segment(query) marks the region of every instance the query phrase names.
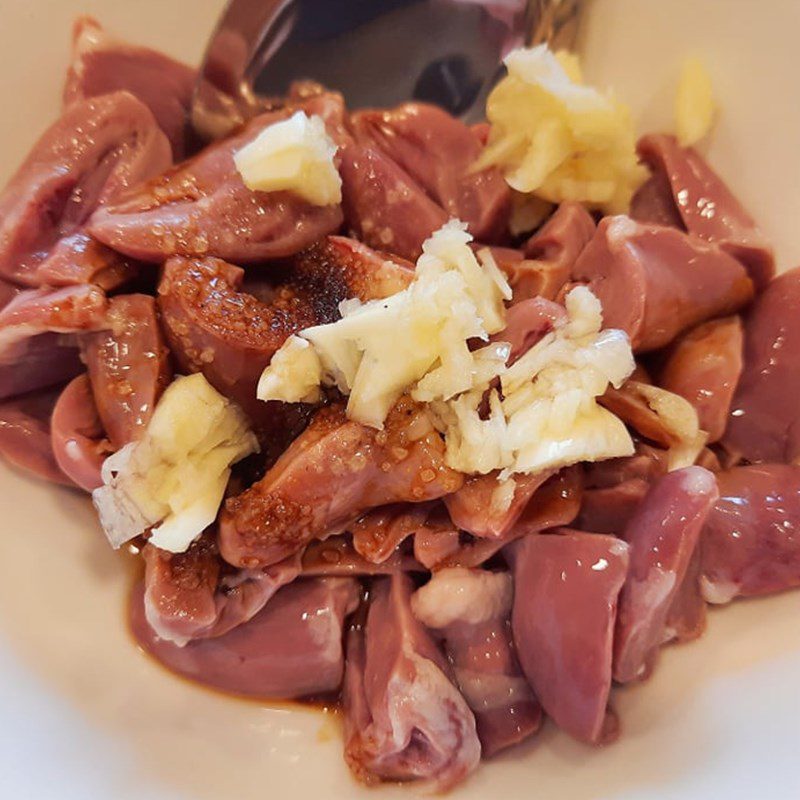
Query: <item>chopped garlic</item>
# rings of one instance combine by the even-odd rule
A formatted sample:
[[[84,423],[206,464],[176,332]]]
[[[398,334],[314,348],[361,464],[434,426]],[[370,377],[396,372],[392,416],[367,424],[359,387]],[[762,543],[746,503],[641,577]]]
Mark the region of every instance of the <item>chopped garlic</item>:
[[[567,393],[536,399],[529,407],[513,416],[508,425],[508,443],[516,453],[514,462],[503,471],[503,476],[514,472],[533,473],[586,461],[590,462],[633,454],[634,448],[630,435],[621,420],[578,390],[574,390]]]
[[[431,280],[447,272],[457,271],[466,284],[469,297],[476,306],[484,328],[489,334],[502,330],[505,324],[505,313],[502,301],[512,299],[511,289],[488,249],[484,248],[479,253],[480,263],[468,245],[473,237],[468,233],[466,224],[452,220],[423,243],[423,252],[417,263],[416,272],[427,280]]]
[[[716,107],[714,102],[711,79],[702,62],[695,58],[689,58],[684,62],[675,101],[675,110],[676,130],[679,143],[683,146],[694,145],[708,134],[713,124]]]
[[[491,496],[490,507],[492,514],[500,515],[505,513],[510,509],[516,493],[516,481],[512,478],[508,478],[498,482]]]
[[[433,404],[431,408],[437,425],[445,433],[446,449],[446,463],[453,469],[469,474],[475,473],[484,474],[508,465],[513,461],[513,454],[508,447],[507,424],[498,392],[492,389],[489,394],[489,413],[485,419],[478,414],[485,395],[483,389],[475,389],[447,403]]]
[[[264,400],[270,399],[293,403],[318,403],[321,398],[320,384],[322,379],[322,366],[315,350],[308,341],[297,336],[290,336],[282,348],[275,353],[270,364],[270,369],[265,371],[262,375],[257,388],[257,398]]]
[[[469,339],[486,339],[506,326],[503,300],[511,298],[511,290],[487,249],[476,256],[469,246],[471,238],[463,224],[452,220],[431,236],[423,246],[413,281],[407,288],[387,298],[363,303],[354,298],[341,304],[342,319],[334,323],[308,328],[298,335],[312,344],[321,366],[321,383],[336,386],[349,397],[347,409],[348,417],[380,429],[390,409],[402,394],[409,391],[419,401],[446,400],[472,388],[476,381],[482,385],[501,372],[509,352],[508,345],[492,345],[474,352],[467,347]],[[285,366],[291,356],[284,350],[295,345],[288,344],[280,349],[263,375],[259,395],[262,400],[281,399],[296,392]]]
[[[468,345],[470,339],[484,339],[503,329],[508,286],[487,250],[474,256],[464,226],[451,221],[425,243],[412,284],[389,298],[364,303],[351,299],[340,305],[341,321],[308,329],[297,335],[311,344],[318,361],[291,339],[278,352],[259,383],[259,397],[264,400],[308,397],[314,380],[336,386],[348,396],[347,416],[379,429],[394,403],[404,392],[429,406],[435,425],[445,436],[447,465],[467,474],[485,474],[500,469],[502,481],[516,472],[532,473],[577,463],[633,454],[633,442],[622,420],[596,402],[610,384],[618,388],[635,368],[628,336],[620,330],[602,330],[601,303],[587,287],[576,287],[565,297],[567,319],[508,368],[509,344],[497,341],[472,351]],[[500,378],[501,393],[492,382]],[[298,362],[308,357],[308,368]]]
[[[183,552],[215,519],[227,485],[232,465],[258,449],[258,443],[239,408],[216,391],[201,374],[178,378],[166,389],[141,439],[124,447],[104,461],[102,472],[104,485],[93,492],[93,499],[106,535],[115,548],[152,527],[151,544],[172,552]]]
[[[446,438],[448,466],[462,471],[485,473],[500,469],[502,480],[517,472],[532,473],[585,461],[592,461],[633,454],[633,442],[624,424],[614,414],[598,405],[596,398],[603,394],[609,384],[620,386],[635,367],[628,336],[619,330],[600,330],[602,321],[600,303],[587,287],[575,287],[566,298],[567,319],[501,374],[502,401],[495,390],[490,395],[489,413],[484,419],[478,414],[483,395],[477,389],[454,400],[445,408],[439,405],[433,407]]]
[[[570,81],[576,84],[583,84],[583,73],[582,68],[578,54],[562,49],[555,52],[554,56],[566,74]]]
[[[431,402],[439,398],[447,399],[458,393],[454,389],[461,386],[466,390],[474,386],[482,387],[488,385],[491,380],[501,374],[504,370],[511,351],[510,343],[498,342],[471,352],[467,350],[463,365],[455,358],[430,371],[420,379],[412,394],[413,398],[420,402]],[[466,371],[459,374],[459,368]]]
[[[627,211],[633,192],[646,177],[646,172],[638,163],[635,148],[636,137],[629,110],[612,96],[580,83],[580,69],[576,58],[550,52],[545,44],[533,48],[513,50],[504,60],[509,73],[493,90],[487,101],[487,116],[491,126],[488,144],[475,166],[477,170],[495,164],[502,169],[510,186],[519,192],[532,193],[543,200],[555,203],[570,200],[582,202],[611,214]]]
[[[512,191],[512,207],[509,222],[509,232],[515,237],[524,234],[529,234],[541,226],[552,213],[554,208],[553,204],[532,195]]]
[[[653,412],[657,415],[667,431],[676,442],[670,447],[668,457],[668,469],[671,471],[694,465],[708,438],[708,434],[700,429],[698,416],[694,407],[683,397],[656,386],[644,383],[636,383],[635,388]]]
[[[315,205],[322,206],[339,204],[342,198],[342,182],[334,161],[337,147],[327,133],[324,122],[318,115],[308,116],[302,111],[298,111],[288,119],[274,123],[265,129],[252,141],[234,154],[234,162],[246,186],[252,190],[268,192],[288,190],[293,192]]]

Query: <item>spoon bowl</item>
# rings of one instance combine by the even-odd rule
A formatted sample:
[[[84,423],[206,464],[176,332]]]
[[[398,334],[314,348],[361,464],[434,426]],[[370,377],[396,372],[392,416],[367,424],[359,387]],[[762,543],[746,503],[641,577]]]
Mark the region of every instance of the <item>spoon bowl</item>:
[[[207,139],[225,136],[266,106],[266,97],[283,95],[294,80],[311,79],[343,93],[350,108],[393,105],[410,99],[433,103],[469,122],[482,118],[485,98],[498,76],[502,57],[516,46],[547,41],[555,47],[569,47],[574,43],[580,7],[586,0],[230,0],[211,38],[198,79],[192,112],[193,126]]]

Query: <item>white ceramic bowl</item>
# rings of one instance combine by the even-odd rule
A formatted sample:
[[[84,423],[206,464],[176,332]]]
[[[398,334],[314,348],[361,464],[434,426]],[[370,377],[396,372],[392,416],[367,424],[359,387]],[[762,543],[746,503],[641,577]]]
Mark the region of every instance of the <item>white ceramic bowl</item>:
[[[338,721],[307,711],[262,707],[211,693],[169,675],[136,650],[123,625],[130,566],[106,547],[85,498],[28,480],[0,465],[0,797],[33,800],[250,800],[286,796],[325,799],[413,797],[417,789],[391,787],[369,792],[353,784],[342,761]],[[800,593],[740,604],[711,613],[708,633],[700,642],[668,650],[648,684],[615,693],[624,733],[617,745],[595,750],[578,745],[549,725],[533,742],[482,767],[453,797],[546,800],[760,798],[783,800],[800,797],[797,750],[800,739]],[[610,85],[641,114],[643,128],[670,125],[672,91],[680,57],[691,52],[706,58],[723,111],[708,154],[775,241],[783,269],[800,260],[800,238],[795,233],[800,215],[800,109],[794,80],[800,66],[800,3],[792,0],[594,0],[583,45],[587,76],[601,85]],[[72,17],[87,10],[120,33],[192,60],[198,55],[222,0],[0,0],[0,178],[5,179],[56,110]]]

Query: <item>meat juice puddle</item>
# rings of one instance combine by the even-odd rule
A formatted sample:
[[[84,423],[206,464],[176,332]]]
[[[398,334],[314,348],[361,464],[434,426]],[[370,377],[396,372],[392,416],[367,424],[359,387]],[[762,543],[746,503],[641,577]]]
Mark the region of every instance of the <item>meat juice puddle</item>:
[[[134,618],[134,604],[144,580],[144,563],[140,557],[138,548],[132,545],[124,557],[128,567],[128,587],[123,611],[125,628],[135,649],[168,674],[172,680],[181,682],[206,693],[242,703],[254,704],[266,709],[316,711],[322,718],[316,733],[317,742],[324,743],[340,736],[341,718],[341,702],[338,694],[308,698],[300,700],[281,700],[268,697],[238,693],[209,685],[171,669],[163,663],[141,643],[135,631]]]

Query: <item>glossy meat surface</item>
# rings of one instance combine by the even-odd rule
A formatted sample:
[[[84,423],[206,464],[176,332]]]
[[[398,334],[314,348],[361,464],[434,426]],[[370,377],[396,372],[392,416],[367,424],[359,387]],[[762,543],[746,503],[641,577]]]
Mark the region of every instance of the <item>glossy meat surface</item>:
[[[499,481],[496,473],[468,477],[462,488],[445,498],[445,504],[453,522],[458,528],[480,538],[499,539],[506,537],[522,515],[529,501],[536,491],[553,475],[555,471],[547,471],[539,474],[514,476],[510,485]]]
[[[743,330],[741,320],[737,317],[728,317],[706,323],[694,329],[677,341],[659,377],[659,385],[689,401],[697,411],[700,427],[709,434],[708,442],[713,443],[722,438],[726,428],[733,398],[743,367]]]
[[[664,632],[664,642],[676,641],[680,643],[694,640],[701,636],[705,630],[707,617],[707,604],[702,594],[700,581],[702,566],[702,533],[687,570],[684,578],[679,587],[668,612]]]
[[[339,318],[338,303],[353,296],[365,300],[385,297],[404,288],[411,279],[411,268],[401,261],[393,261],[356,241],[342,237],[328,237],[290,260],[272,282],[254,279],[248,284],[242,269],[217,258],[193,259],[178,257],[167,260],[158,290],[158,305],[167,341],[181,369],[191,372],[201,372],[218,391],[235,400],[257,421],[278,405],[256,400],[256,387],[260,376],[275,352],[289,336],[307,327],[332,322]]]
[[[490,168],[476,173],[470,169],[482,151],[482,144],[470,128],[438,107],[422,103],[407,103],[388,111],[360,111],[352,115],[352,124],[357,140],[383,153],[408,174],[449,216],[467,223],[469,232],[479,241],[490,243],[504,238],[511,207],[511,191],[497,168]]]
[[[453,666],[456,683],[474,713],[483,756],[489,757],[524,740],[537,732],[541,722],[541,708],[522,674],[515,654],[510,623],[513,582],[509,573],[460,568],[438,570],[424,587],[418,590],[412,599],[412,606],[415,616],[443,637],[446,654]]]
[[[106,437],[98,412],[88,374],[82,374],[72,380],[61,392],[52,411],[50,422],[50,442],[55,460],[63,473],[68,476],[76,485],[90,493],[102,485],[101,469],[104,460],[115,449]]]
[[[401,399],[390,413],[382,432],[346,419],[342,406],[332,405],[318,412],[307,429],[297,438],[263,479],[242,494],[227,501],[221,517],[220,550],[225,560],[236,566],[252,567],[272,564],[296,552],[313,539],[323,539],[344,529],[370,508],[396,502],[423,502],[451,493],[461,486],[464,477],[444,464],[444,442],[427,421],[426,412],[407,399]]]
[[[110,202],[139,182],[154,177],[171,164],[170,145],[147,107],[127,92],[116,92],[74,103],[42,136],[0,195],[0,276],[28,285],[37,286],[45,282],[39,270],[47,270],[48,257],[73,259],[85,253],[85,243],[68,237],[81,233],[94,210]]]
[[[263,608],[280,587],[293,581],[300,572],[299,559],[293,558],[264,569],[234,571],[226,569],[220,558],[212,535],[207,533],[184,553],[168,553],[149,544],[144,547],[145,577],[144,608],[147,622],[159,638],[183,646],[189,641],[221,636],[249,620]]]
[[[466,702],[451,681],[446,660],[431,636],[414,616],[411,609],[412,583],[406,575],[374,580],[371,588],[369,608],[364,626],[354,626],[348,637],[346,670],[343,697],[345,737],[345,759],[357,778],[370,783],[380,780],[429,780],[436,790],[445,790],[462,780],[478,765],[480,748],[473,715]]]
[[[344,664],[342,641],[344,619],[358,604],[359,590],[355,581],[344,578],[323,578],[297,581],[283,588],[264,609],[247,623],[218,638],[192,642],[183,647],[157,637],[147,623],[141,585],[134,593],[131,604],[131,625],[134,636],[141,647],[167,668],[185,677],[227,692],[267,699],[289,699],[323,695],[337,690],[341,684]]]
[[[514,302],[518,303],[532,297],[542,297],[553,301],[569,279],[571,270],[580,254],[592,238],[596,227],[591,215],[578,203],[566,202],[561,204],[551,217],[525,244],[523,249],[524,259],[516,265],[512,263],[501,264],[507,274],[514,293]]]
[[[475,567],[480,566],[499,553],[511,542],[525,535],[572,523],[576,518],[580,508],[583,488],[580,471],[574,468],[566,468],[543,483],[533,494],[523,508],[516,521],[503,536],[476,537],[461,531],[451,522],[438,526],[428,525],[428,529],[416,532],[414,544],[415,558],[429,569],[433,570],[449,567]],[[487,517],[482,513],[474,518],[482,522]]]
[[[506,364],[512,364],[539,341],[559,323],[566,320],[566,312],[563,306],[542,297],[533,297],[515,303],[506,311],[506,327],[498,333],[493,335],[490,340],[506,342],[511,345],[511,351]]]
[[[103,329],[107,324],[107,299],[102,291],[92,286],[74,286],[56,290],[40,289],[19,292],[0,312],[0,400],[61,383],[72,378],[82,371],[77,346],[76,334]]]
[[[146,295],[136,294],[111,298],[107,313],[107,329],[84,337],[82,341],[83,357],[87,366],[93,396],[102,425],[113,447],[117,450],[138,438],[151,418],[161,394],[172,379],[172,371],[166,346],[161,330],[154,298]]]
[[[197,71],[153,49],[130,44],[112,36],[93,18],[85,16],[76,20],[73,29],[72,61],[68,70],[63,93],[64,105],[68,106],[77,101],[122,90],[130,92],[151,110],[159,126],[171,143],[173,156],[176,161],[182,159],[186,150],[187,119]]]
[[[591,241],[580,255],[573,269],[573,279],[587,283],[603,304],[604,326],[623,329],[631,338],[634,350],[642,352],[659,348],[669,343],[681,332],[705,320],[737,311],[753,297],[753,285],[744,268],[738,261],[718,247],[696,236],[672,228],[635,222],[628,217],[616,216],[603,219]]]
[[[346,223],[366,245],[415,261],[422,252],[422,242],[449,220],[448,214],[424,192],[402,168],[377,149],[357,144],[344,148],[341,157],[340,174],[342,178],[343,206]]]
[[[647,676],[665,636],[665,628],[670,610],[685,579],[707,517],[719,495],[714,476],[706,470],[694,466],[668,473],[653,485],[622,532],[622,538],[629,544],[629,572],[619,598],[614,648],[613,678],[621,684]]]
[[[768,594],[800,586],[800,466],[779,464],[764,464],[734,468],[718,474],[719,498],[707,521],[703,535],[701,583],[705,599],[712,603],[726,603],[738,596],[754,596]]]
[[[58,394],[58,390],[51,390],[0,402],[0,453],[6,461],[18,468],[39,478],[58,484],[72,485],[72,481],[60,468],[52,450],[50,432],[50,419]]]
[[[590,532],[620,535],[646,495],[652,483],[667,472],[667,451],[638,442],[636,446],[637,453],[633,456],[606,460],[584,466],[583,488],[580,512],[575,523],[576,528]]]
[[[311,542],[303,552],[301,562],[303,575],[314,576],[347,576],[358,577],[380,575],[389,575],[399,572],[423,572],[424,568],[413,556],[401,549],[397,549],[380,561],[370,560],[355,549],[352,539],[345,535],[331,537],[327,540]]]
[[[656,206],[652,198],[637,217],[635,198],[633,216],[647,221],[662,222],[666,213],[674,220],[674,212],[678,215],[686,230],[710,242],[716,243],[744,264],[757,287],[763,288],[773,276],[775,267],[772,249],[753,219],[723,181],[694,149],[680,147],[673,136],[651,135],[641,138],[638,147],[639,155],[660,179],[655,186],[651,185],[649,191],[662,193],[657,205],[666,210],[671,202],[675,212],[664,211],[652,218]],[[664,196],[667,188],[672,196]]]
[[[355,522],[351,527],[353,548],[365,559],[375,564],[382,564],[393,557],[402,543],[409,537],[414,536],[417,532],[428,528],[428,519],[432,512],[431,504],[421,503],[389,506],[376,509]]]
[[[607,708],[611,683],[613,638],[619,592],[625,580],[629,558],[629,548],[625,542],[609,536],[581,533],[562,529],[561,533],[526,536],[516,545],[512,555],[515,592],[512,620],[514,639],[523,671],[547,714],[565,731],[579,740],[595,744],[613,737],[616,725]]]
[[[744,367],[735,395],[722,444],[731,456],[754,462],[796,462],[800,457],[800,320],[800,267],[778,276],[759,297],[745,320]]]
[[[289,256],[311,245],[322,236],[336,231],[343,221],[339,206],[313,206],[291,192],[257,192],[246,187],[234,164],[233,155],[271,124],[285,118],[289,112],[269,112],[253,120],[239,135],[210,145],[198,155],[149,182],[134,189],[98,210],[89,221],[88,231],[94,238],[127,256],[147,262],[159,263],[174,255],[192,258],[216,257],[236,262],[247,263]]]
[[[651,176],[636,192],[628,215],[606,216],[570,201],[556,205],[511,189],[499,169],[474,169],[488,141],[497,139],[488,122],[471,126],[424,102],[351,112],[341,94],[307,79],[292,84],[283,98],[257,98],[258,114],[205,148],[188,122],[195,70],[150,49],[118,40],[88,16],[76,23],[61,117],[45,132],[0,197],[0,456],[39,478],[91,492],[105,482],[122,486],[115,512],[158,502],[176,519],[200,478],[186,479],[196,451],[173,457],[158,488],[138,478],[144,467],[106,458],[140,439],[163,392],[176,375],[201,374],[226,400],[214,431],[193,449],[213,448],[208,461],[248,451],[196,505],[205,515],[182,553],[158,549],[146,524],[130,544],[142,557],[144,580],[134,589],[130,623],[140,647],[177,674],[226,692],[257,698],[341,701],[346,763],[362,782],[417,781],[414,790],[448,791],[488,759],[536,735],[545,714],[577,741],[608,744],[619,732],[610,689],[649,677],[663,645],[697,638],[704,629],[708,604],[800,588],[800,268],[773,281],[773,253],[750,215],[700,155],[667,136],[645,136],[638,151]],[[450,467],[481,428],[468,409],[451,424],[444,401],[425,407],[404,383],[381,431],[347,419],[345,381],[334,381],[336,334],[293,364],[286,357],[268,377],[274,382],[321,384],[302,404],[257,399],[258,380],[291,335],[339,320],[344,303],[376,301],[357,335],[369,338],[384,306],[438,345],[431,371],[483,346],[476,314],[511,365],[566,321],[566,295],[585,285],[602,303],[602,328],[626,331],[636,356],[635,372],[596,399],[626,427],[635,448],[630,456],[530,474],[464,474]],[[236,168],[236,152],[297,111],[320,118],[330,138],[287,142],[276,169],[329,159],[342,178],[342,202],[319,208],[292,191],[251,191]],[[618,351],[579,349],[595,335],[596,310],[585,290],[565,342],[556,336],[553,368],[536,374],[534,387],[559,396],[541,430],[552,430],[617,358],[631,364],[624,341]],[[474,366],[477,415],[505,449],[501,420],[490,416],[489,392],[505,385],[478,360]],[[455,224],[428,246],[419,293],[407,306],[384,301],[410,285],[424,242],[451,219]],[[197,404],[189,399],[164,417],[189,436]],[[535,171],[551,147],[535,145],[523,168]],[[441,297],[449,297],[458,326],[441,311]],[[386,380],[407,380],[387,362]],[[509,17],[492,6],[486,23]],[[599,370],[582,371],[589,352]],[[428,329],[425,306],[437,311]]]

